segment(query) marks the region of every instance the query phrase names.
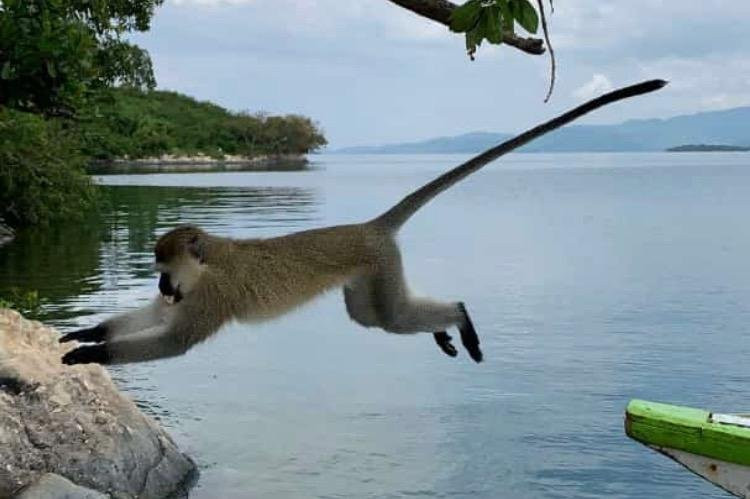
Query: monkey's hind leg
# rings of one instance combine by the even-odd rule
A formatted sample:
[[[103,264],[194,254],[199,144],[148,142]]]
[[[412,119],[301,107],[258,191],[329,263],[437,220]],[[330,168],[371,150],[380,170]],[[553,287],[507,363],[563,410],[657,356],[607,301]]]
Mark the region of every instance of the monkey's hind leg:
[[[446,331],[434,332],[433,336],[437,344],[443,352],[447,355],[451,357],[456,357],[458,352],[454,345],[451,342],[452,338]]]
[[[483,355],[479,346],[480,342],[476,331],[463,303],[443,303],[426,299],[405,297],[383,315],[383,329],[396,333],[413,333],[427,331],[434,331],[433,336],[436,342],[443,352],[452,357],[457,353],[451,342],[451,338],[444,329],[454,325],[459,329],[462,344],[475,362],[482,362]]]
[[[463,316],[463,320],[457,324],[459,329],[462,343],[467,350],[472,359],[477,362],[481,362],[483,358],[483,355],[479,346],[480,343],[479,338],[463,302],[458,303],[459,310]]]
[[[448,327],[457,326],[461,333],[462,342],[474,361],[480,362],[482,358],[478,337],[464,305],[456,302],[449,303],[410,296],[404,277],[400,254],[394,242],[390,249],[390,254],[380,262],[379,270],[370,279],[367,298],[372,302],[372,307],[377,313],[380,327],[390,332],[401,333],[433,332],[433,337],[443,352],[450,356],[457,355],[455,347],[451,344],[451,338],[446,331]]]
[[[444,353],[452,357],[456,355],[456,349],[451,343],[451,337],[445,332],[446,328],[455,325],[459,330],[462,344],[475,362],[481,362],[483,358],[477,333],[463,303],[443,303],[421,298],[402,297],[400,301],[396,302],[383,316],[383,329],[396,333],[413,333],[427,331],[436,331],[433,336],[438,345]]]

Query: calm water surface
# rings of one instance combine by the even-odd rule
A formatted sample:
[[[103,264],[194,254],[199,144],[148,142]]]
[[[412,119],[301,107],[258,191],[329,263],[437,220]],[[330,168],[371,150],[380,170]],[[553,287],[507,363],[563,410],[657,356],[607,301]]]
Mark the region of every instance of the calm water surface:
[[[397,336],[359,327],[348,320],[339,292],[333,292],[275,322],[251,326],[234,324],[181,358],[114,368],[113,375],[141,406],[167,426],[183,449],[198,460],[202,475],[190,497],[259,498],[441,497],[448,498],[724,497],[723,493],[625,437],[621,418],[628,399],[637,397],[728,411],[750,410],[750,262],[750,157],[746,154],[517,155],[476,175],[434,201],[403,229],[401,240],[408,277],[415,291],[467,302],[482,339],[486,362],[477,366],[462,352],[456,360],[443,356],[429,335]],[[315,156],[312,170],[101,176],[113,202],[99,220],[22,237],[0,252],[0,289],[16,286],[38,290],[46,298],[45,319],[63,329],[93,324],[112,313],[138,307],[156,292],[157,279],[151,270],[151,249],[156,238],[174,224],[190,222],[226,236],[259,237],[330,224],[358,221],[377,214],[415,187],[463,159],[457,156]]]

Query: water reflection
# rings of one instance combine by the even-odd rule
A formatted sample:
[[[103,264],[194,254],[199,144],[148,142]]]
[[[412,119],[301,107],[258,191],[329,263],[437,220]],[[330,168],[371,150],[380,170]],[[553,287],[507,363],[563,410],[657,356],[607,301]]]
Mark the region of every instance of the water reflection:
[[[102,212],[79,223],[21,232],[15,242],[0,249],[0,296],[7,295],[12,288],[38,291],[45,304],[39,318],[57,326],[73,326],[77,317],[119,311],[123,308],[112,301],[130,296],[139,297],[138,290],[153,278],[153,245],[160,234],[177,224],[190,223],[209,228],[213,232],[233,236],[248,236],[269,227],[294,228],[315,218],[316,202],[314,191],[294,187],[216,188],[211,189],[139,186],[104,186],[105,202]]]

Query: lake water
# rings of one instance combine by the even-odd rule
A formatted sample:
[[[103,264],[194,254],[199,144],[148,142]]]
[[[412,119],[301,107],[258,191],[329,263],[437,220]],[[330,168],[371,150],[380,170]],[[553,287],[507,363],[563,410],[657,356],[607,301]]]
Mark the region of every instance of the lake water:
[[[436,199],[406,225],[400,237],[409,282],[417,292],[466,301],[481,337],[486,361],[478,366],[462,351],[455,360],[441,354],[430,335],[397,336],[359,327],[347,318],[339,291],[331,293],[277,321],[254,326],[231,325],[181,358],[112,368],[113,376],[147,411],[162,421],[178,442],[200,464],[201,476],[191,498],[325,498],[436,497],[451,498],[724,497],[724,493],[629,439],[623,433],[623,410],[628,400],[636,397],[732,412],[750,410],[750,228],[750,156],[739,153],[663,154],[516,154],[487,168]],[[151,253],[155,238],[177,223],[196,223],[213,232],[236,237],[266,236],[324,225],[358,221],[377,214],[416,187],[465,158],[461,156],[322,156],[313,156],[312,169],[301,171],[98,176],[112,201],[99,220],[22,236],[0,252],[0,290],[13,286],[37,290],[47,299],[43,318],[65,330],[93,324],[109,315],[141,305],[157,291]]]

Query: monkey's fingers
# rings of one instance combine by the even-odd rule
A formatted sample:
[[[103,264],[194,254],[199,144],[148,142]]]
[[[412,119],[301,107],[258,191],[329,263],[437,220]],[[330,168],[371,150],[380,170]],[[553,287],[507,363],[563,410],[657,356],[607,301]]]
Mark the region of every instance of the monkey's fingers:
[[[92,342],[97,343],[105,341],[106,337],[106,331],[105,327],[101,325],[96,326],[91,328],[86,328],[71,332],[66,334],[59,339],[60,344],[61,343],[67,342],[75,340],[81,342]]]
[[[433,333],[434,338],[437,344],[443,352],[447,355],[451,357],[457,357],[457,350],[451,342],[452,337],[446,333],[448,332],[442,331],[440,332]]]
[[[66,353],[62,358],[62,363],[69,365],[93,363],[106,364],[110,362],[111,358],[105,344],[99,344],[95,345],[87,345],[76,348]]]
[[[482,361],[483,355],[479,346],[480,342],[476,331],[463,303],[460,303],[459,307],[464,317],[463,323],[459,325],[459,329],[462,343],[473,360],[478,363]]]

